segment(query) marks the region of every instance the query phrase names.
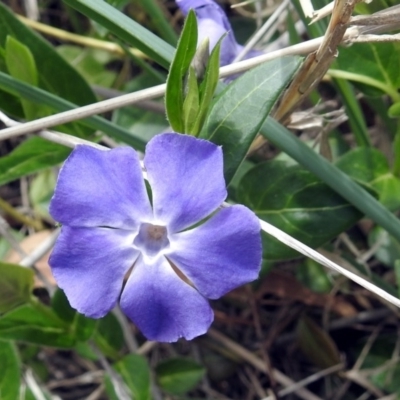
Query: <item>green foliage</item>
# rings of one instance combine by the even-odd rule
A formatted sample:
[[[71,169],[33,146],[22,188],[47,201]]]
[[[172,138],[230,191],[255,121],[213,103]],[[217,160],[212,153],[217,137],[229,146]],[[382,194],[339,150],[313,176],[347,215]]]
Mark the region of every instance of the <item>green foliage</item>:
[[[80,105],[90,104],[97,101],[87,83],[55,50],[49,43],[33,32],[18,20],[16,17],[4,4],[0,3],[0,47],[5,48],[7,37],[11,36],[14,40],[14,52],[16,47],[15,41],[29,49],[32,59],[29,63],[35,63],[38,75],[39,87],[40,87],[73,103]],[[24,53],[25,62],[31,56]],[[1,102],[1,108],[7,107],[7,104]],[[3,72],[5,71],[0,67]]]
[[[136,47],[161,65],[167,68],[172,60],[173,48],[157,36],[146,29],[106,2],[95,0],[64,0],[64,2],[100,24],[106,28],[116,36],[130,44],[131,46]]]
[[[139,150],[144,150],[145,144],[142,138],[136,136],[132,133],[118,126],[99,116],[93,116],[72,124],[56,128],[62,130],[64,130],[73,135],[88,138],[88,134],[93,132],[93,130],[98,130],[103,132],[118,140],[122,141],[133,146]],[[16,94],[32,101],[47,105],[58,112],[67,111],[78,107],[77,105],[43,90],[24,83],[15,79],[8,75],[0,72],[0,88],[10,93]],[[82,129],[82,126],[91,128],[90,131]]]
[[[101,318],[98,323],[97,330],[95,333],[94,339],[96,344],[105,355],[113,359],[118,359],[120,356],[120,352],[124,344],[124,338],[122,329],[116,317],[112,313],[108,313],[105,317]]]
[[[12,343],[4,342],[0,340],[0,358],[1,362],[0,369],[0,398],[3,400],[13,400],[17,399],[19,394],[20,388],[20,362],[17,351],[16,346]]]
[[[170,359],[159,364],[156,368],[157,379],[162,389],[172,394],[183,394],[194,388],[204,376],[205,371],[203,367],[191,359],[176,358],[174,359]]]
[[[165,97],[165,101],[167,116],[173,130],[181,133],[185,133],[185,118],[183,114],[184,94],[184,79],[194,56],[196,51],[197,41],[197,22],[195,14],[192,10],[188,15],[185,22],[169,72],[167,82],[167,87]],[[193,87],[193,77],[189,82],[189,93],[191,96],[191,90]],[[194,83],[197,88],[197,82]]]
[[[400,87],[400,79],[398,71],[400,70],[400,61],[398,55],[400,48],[398,43],[365,43],[361,44],[355,44],[348,48],[341,48],[339,56],[333,68],[334,76],[342,77],[361,84],[359,87],[370,95],[379,95],[383,92],[390,95],[393,100],[399,100],[400,96],[397,91]]]
[[[34,58],[29,48],[11,36],[7,36],[5,48],[5,61],[9,74],[15,78],[34,86],[38,86],[38,74]],[[40,108],[34,103],[21,99],[21,103],[24,110],[25,117],[30,121],[36,117],[40,117]]]
[[[400,222],[389,210],[384,207],[371,195],[365,190],[353,181],[349,176],[320,156],[306,145],[305,143],[297,138],[281,125],[272,119],[268,118],[261,129],[262,135],[279,148],[284,151],[291,157],[312,172],[336,192],[369,217],[375,222],[383,227],[400,241]]]
[[[371,188],[377,192],[381,203],[390,210],[395,211],[400,208],[400,196],[397,194],[400,193],[400,179],[394,175],[390,170],[389,164],[386,156],[378,150],[373,148],[357,148],[350,151],[340,158],[335,165],[357,181],[370,185]]]
[[[111,54],[103,50],[93,49],[83,49],[80,47],[72,45],[59,45],[56,50],[63,58],[76,68],[77,71],[85,78],[87,82],[93,85],[97,85],[106,87],[110,87],[117,77],[117,73],[106,68],[107,64],[111,62],[115,59]]]
[[[36,301],[30,303],[19,307],[9,312],[0,318],[0,340],[15,340],[23,342],[63,348],[72,348],[75,342],[75,338],[68,330],[68,325],[63,321],[49,308]]]
[[[75,34],[69,45],[46,34],[49,42],[26,26],[8,7],[0,3],[0,109],[21,123],[98,101],[90,85],[101,85],[112,94],[133,92],[164,83],[170,64],[165,101],[167,115],[173,130],[213,141],[222,147],[229,194],[227,202],[246,204],[259,216],[312,248],[327,245],[332,259],[366,278],[394,296],[400,294],[400,139],[398,119],[400,115],[400,46],[396,43],[355,44],[348,48],[340,47],[328,80],[316,89],[303,106],[325,104],[326,95],[342,102],[348,121],[333,132],[342,147],[333,149],[334,163],[323,158],[311,144],[312,132],[291,131],[268,117],[303,61],[297,57],[284,57],[261,65],[224,83],[219,82],[219,58],[223,36],[210,54],[208,41],[199,44],[195,13],[189,13],[176,52],[169,43],[175,44],[181,15],[170,1],[165,8],[160,0],[64,0],[78,12],[59,2],[41,2],[41,22]],[[146,342],[127,319],[123,327],[113,311],[96,321],[74,311],[62,290],[50,291],[33,286],[34,270],[0,262],[0,400],[72,397],[73,388],[51,389],[51,395],[44,388],[57,383],[60,359],[69,367],[64,379],[77,372],[79,381],[98,379],[96,370],[87,375],[80,369],[104,368],[100,381],[82,385],[82,391],[100,391],[105,386],[109,399],[119,400],[118,382],[128,388],[134,400],[149,400],[158,396],[184,399],[210,395],[216,388],[232,399],[244,396],[235,392],[235,378],[249,378],[243,348],[248,348],[255,368],[265,373],[259,350],[275,341],[278,354],[270,353],[272,365],[286,370],[281,356],[296,358],[301,349],[297,380],[344,360],[366,359],[360,369],[361,382],[354,382],[341,397],[357,399],[366,388],[379,398],[399,391],[398,343],[394,312],[369,294],[308,258],[278,264],[276,260],[298,258],[298,254],[265,234],[261,276],[255,283],[211,303],[216,312],[216,329],[230,337],[220,341],[216,330],[192,343],[158,344]],[[0,173],[1,196],[18,212],[39,218],[48,229],[52,223],[48,210],[59,165],[71,150],[47,141],[32,132],[27,136],[4,141],[1,146]],[[82,138],[131,146],[143,152],[150,138],[169,127],[162,104],[145,101],[141,108],[129,107],[53,128]],[[2,212],[0,254],[5,260],[26,245],[20,241],[32,233],[16,219]],[[302,42],[294,22],[302,18],[309,38],[325,35],[328,17],[310,25],[298,0],[291,1],[300,14],[288,12],[286,26],[291,41]],[[346,375],[339,373],[314,382],[308,389],[322,398],[332,397]],[[244,18],[232,28],[241,43],[253,33],[255,23]],[[398,3],[394,0],[376,0],[370,4],[357,4],[358,12],[373,12]],[[324,122],[322,130],[330,129],[330,115],[314,114],[329,108],[317,107],[302,122]],[[105,41],[103,50],[88,47],[100,38],[120,45],[126,54],[115,56]],[[269,145],[248,157],[249,148],[260,132]],[[129,353],[125,341],[129,333],[138,344],[142,355]],[[277,267],[290,271],[298,279],[273,278]],[[32,370],[38,385],[32,390],[24,376]],[[256,374],[262,387],[256,390],[266,393],[269,382]],[[258,12],[259,3],[250,3],[245,10]],[[366,338],[370,351],[359,357]],[[313,2],[316,9],[327,5],[330,1]],[[332,336],[322,326],[338,329]],[[118,379],[109,378],[110,368],[114,369]],[[195,354],[197,362],[181,356]],[[40,259],[35,267],[44,268]],[[375,341],[374,334],[384,327]],[[295,336],[296,342],[284,347]],[[356,223],[345,235],[339,235]],[[324,304],[329,295],[333,301]],[[359,326],[353,328],[353,317]]]
[[[238,201],[252,209],[258,217],[279,228],[305,244],[313,248],[319,247],[350,227],[360,218],[362,214],[307,170],[297,165],[288,166],[285,162],[273,160],[259,164],[250,170],[242,179],[237,191]],[[297,253],[269,235],[263,235],[263,258],[280,260],[296,257]]]
[[[25,303],[29,302],[33,288],[34,274],[32,270],[17,265],[0,262],[0,315],[5,313]]]
[[[375,257],[381,262],[386,265],[390,267],[394,267],[397,261],[400,260],[400,242],[391,236],[383,229],[379,227],[375,227],[369,234],[368,239],[369,246],[373,248],[378,247],[375,253]]]
[[[326,269],[311,259],[307,259],[302,263],[300,264],[296,270],[296,278],[307,287],[314,292],[319,293],[329,293],[332,289],[332,284],[328,276]]]
[[[116,363],[114,367],[121,376],[133,395],[134,400],[150,400],[150,369],[147,360],[142,356],[134,354],[130,354]]]
[[[63,146],[52,143],[38,137],[33,137],[25,141],[7,156],[0,158],[0,184],[4,184],[19,178],[25,176],[38,172],[46,168],[57,164],[63,161],[69,154],[71,150]]]
[[[50,218],[49,211],[49,207],[50,201],[53,195],[56,182],[56,176],[53,170],[47,169],[43,171],[38,173],[32,180],[29,190],[29,198],[31,202],[34,212],[38,215],[45,218]],[[1,159],[0,164],[1,166]]]
[[[218,97],[212,107],[201,132],[199,136],[222,146],[224,154],[224,169],[225,181],[229,184],[246,155],[253,141],[276,101],[300,65],[300,57],[283,57],[263,64],[249,71],[228,86]],[[251,114],[251,118],[243,117]]]

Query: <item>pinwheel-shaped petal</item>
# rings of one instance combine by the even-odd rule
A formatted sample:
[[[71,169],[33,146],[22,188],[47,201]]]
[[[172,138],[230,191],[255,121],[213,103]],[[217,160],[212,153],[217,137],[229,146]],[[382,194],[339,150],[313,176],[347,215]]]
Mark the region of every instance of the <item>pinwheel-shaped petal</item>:
[[[227,195],[223,174],[223,162],[221,148],[207,141],[180,134],[168,133],[155,136],[147,145],[144,163],[151,188],[152,203],[147,194],[138,157],[134,150],[123,147],[107,151],[103,151],[79,144],[62,167],[50,208],[52,216],[63,224],[60,236],[50,258],[53,273],[59,285],[65,292],[71,306],[89,317],[100,318],[110,311],[120,299],[122,309],[149,340],[171,342],[182,338],[191,339],[206,332],[213,320],[213,313],[206,298],[216,299],[238,286],[257,278],[261,261],[261,244],[259,221],[247,207],[238,205],[218,210]],[[123,280],[130,273],[125,286]]]

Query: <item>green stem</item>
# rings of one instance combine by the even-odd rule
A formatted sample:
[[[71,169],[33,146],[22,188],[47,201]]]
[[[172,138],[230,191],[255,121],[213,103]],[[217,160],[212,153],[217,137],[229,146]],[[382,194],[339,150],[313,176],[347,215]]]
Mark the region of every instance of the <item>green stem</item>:
[[[363,114],[358,102],[356,99],[354,91],[350,83],[342,79],[335,79],[336,86],[341,96],[349,119],[349,123],[352,131],[355,137],[356,141],[359,146],[371,146],[367,128]]]

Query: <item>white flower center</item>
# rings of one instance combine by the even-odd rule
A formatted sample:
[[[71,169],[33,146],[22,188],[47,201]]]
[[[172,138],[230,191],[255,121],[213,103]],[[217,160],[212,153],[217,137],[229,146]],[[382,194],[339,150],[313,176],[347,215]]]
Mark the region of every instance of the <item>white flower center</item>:
[[[133,243],[142,253],[149,257],[153,257],[157,256],[160,252],[170,246],[167,229],[165,226],[155,225],[148,223],[142,223],[140,227],[139,231]]]

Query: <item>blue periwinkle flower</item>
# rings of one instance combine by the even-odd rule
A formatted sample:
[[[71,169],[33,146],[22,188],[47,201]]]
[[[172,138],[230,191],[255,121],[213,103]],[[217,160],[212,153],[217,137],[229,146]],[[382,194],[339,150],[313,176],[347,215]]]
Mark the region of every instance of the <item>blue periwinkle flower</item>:
[[[190,9],[194,10],[196,14],[198,22],[198,44],[202,43],[204,39],[209,38],[210,42],[210,49],[214,48],[214,47],[222,36],[226,33],[226,35],[221,44],[220,63],[221,66],[227,65],[232,63],[236,57],[244,47],[237,43],[229,21],[226,15],[219,5],[214,0],[176,0],[176,3],[184,14],[187,15]],[[245,59],[251,58],[262,54],[262,52],[251,50],[245,57]]]
[[[138,156],[133,149],[124,146],[106,152],[86,145],[78,145],[62,167],[50,208],[51,215],[63,225],[49,262],[55,278],[64,291],[72,307],[89,317],[101,318],[115,306],[119,298],[122,310],[137,326],[149,340],[171,342],[182,338],[191,339],[206,332],[213,320],[213,313],[206,298],[217,299],[238,286],[258,278],[261,259],[260,227],[258,220],[250,210],[240,205],[219,209],[227,195],[223,174],[223,161],[221,148],[207,141],[180,134],[168,133],[155,136],[147,145],[144,161],[152,196],[151,203],[147,193]]]

